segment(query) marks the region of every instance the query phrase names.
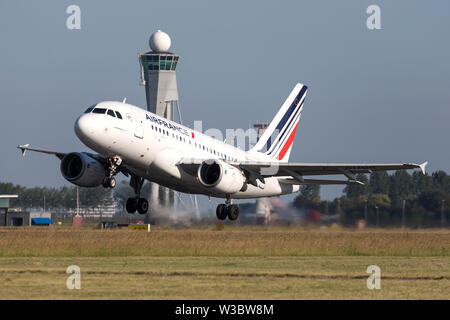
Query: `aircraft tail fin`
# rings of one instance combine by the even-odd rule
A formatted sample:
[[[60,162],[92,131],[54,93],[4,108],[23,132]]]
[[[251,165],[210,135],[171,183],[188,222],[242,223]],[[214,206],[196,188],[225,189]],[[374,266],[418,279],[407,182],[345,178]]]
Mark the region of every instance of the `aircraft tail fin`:
[[[289,158],[303,106],[307,91],[307,87],[299,82],[294,88],[274,118],[257,143],[250,151],[263,153],[283,162],[287,162]]]

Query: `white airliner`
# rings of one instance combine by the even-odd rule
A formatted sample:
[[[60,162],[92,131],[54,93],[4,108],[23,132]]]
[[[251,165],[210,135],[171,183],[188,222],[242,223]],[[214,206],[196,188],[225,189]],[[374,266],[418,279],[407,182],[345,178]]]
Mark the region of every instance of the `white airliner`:
[[[294,88],[269,126],[254,147],[247,151],[242,150],[181,125],[124,102],[104,101],[91,106],[76,120],[74,128],[77,136],[85,145],[99,154],[80,152],[63,153],[31,148],[27,145],[18,146],[24,156],[27,150],[56,155],[61,161],[60,169],[65,179],[74,184],[83,187],[96,187],[101,185],[113,188],[116,182],[114,176],[120,172],[130,177],[130,185],[134,188],[135,197],[127,199],[126,208],[129,213],[139,212],[144,215],[148,210],[148,201],[140,196],[141,188],[145,179],[184,193],[200,194],[227,199],[224,204],[218,205],[216,212],[218,219],[238,219],[239,207],[232,204],[231,199],[267,197],[295,193],[301,184],[340,184],[361,183],[355,179],[355,174],[379,171],[420,168],[424,174],[427,162],[420,165],[410,163],[396,164],[333,164],[311,163],[289,163],[288,160],[306,96],[307,87],[299,83]],[[346,180],[313,179],[306,176],[335,175],[345,175]]]

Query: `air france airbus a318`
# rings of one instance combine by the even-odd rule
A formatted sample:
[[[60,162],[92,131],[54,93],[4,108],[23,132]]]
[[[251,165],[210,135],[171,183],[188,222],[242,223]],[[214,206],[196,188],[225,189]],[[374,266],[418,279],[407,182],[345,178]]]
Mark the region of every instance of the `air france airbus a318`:
[[[299,191],[299,186],[305,184],[343,184],[360,183],[354,176],[359,173],[419,168],[425,173],[426,162],[420,165],[410,163],[396,164],[333,164],[311,163],[289,163],[288,161],[304,104],[307,87],[299,83],[292,91],[264,133],[254,147],[247,152],[132,105],[123,102],[105,101],[93,105],[77,118],[74,127],[76,135],[83,143],[98,154],[79,152],[63,153],[32,148],[28,145],[20,145],[23,156],[27,150],[56,155],[61,161],[60,169],[65,179],[74,184],[83,187],[96,187],[101,185],[112,188],[116,185],[114,176],[120,172],[130,178],[130,185],[134,188],[135,196],[127,200],[126,208],[129,213],[139,212],[144,215],[148,210],[148,201],[140,196],[141,188],[145,179],[184,193],[199,194],[226,199],[225,204],[218,204],[216,212],[218,219],[238,219],[239,207],[232,204],[232,199],[267,197],[289,194]],[[337,175],[346,176],[344,180],[315,179],[310,176]]]

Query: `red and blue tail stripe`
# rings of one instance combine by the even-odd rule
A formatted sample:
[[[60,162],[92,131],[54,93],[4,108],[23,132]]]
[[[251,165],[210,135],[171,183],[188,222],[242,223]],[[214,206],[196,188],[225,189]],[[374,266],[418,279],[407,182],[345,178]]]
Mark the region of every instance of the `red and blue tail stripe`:
[[[282,161],[286,161],[289,156],[291,147],[293,142],[298,125],[307,91],[307,87],[301,84],[297,84],[261,138],[253,149],[258,152],[260,152]]]

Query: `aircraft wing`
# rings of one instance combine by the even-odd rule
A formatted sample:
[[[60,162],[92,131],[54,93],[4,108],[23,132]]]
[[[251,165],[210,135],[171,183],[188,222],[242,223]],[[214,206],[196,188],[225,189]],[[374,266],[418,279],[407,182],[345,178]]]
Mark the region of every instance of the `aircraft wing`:
[[[24,144],[26,145],[20,145],[16,148],[19,148],[22,152],[22,156],[25,156],[26,152],[29,151],[37,152],[47,154],[54,155],[60,159],[61,161],[67,153],[46,150],[40,149],[32,148],[31,149],[29,144]],[[107,162],[105,158],[98,154],[87,153],[83,152],[84,153],[106,166]],[[123,173],[127,177],[132,174],[130,170],[125,166],[119,166],[118,170]]]
[[[64,153],[52,151],[40,149],[30,148],[30,145],[28,144],[24,144],[26,145],[19,145],[18,147],[22,152],[22,154],[24,157],[27,151],[31,151],[48,154],[54,155],[60,159],[61,160],[67,154],[65,153]]]
[[[280,183],[291,184],[343,184],[356,183],[363,184],[356,179],[356,175],[362,173],[364,174],[379,171],[402,170],[420,168],[424,175],[427,162],[420,164],[405,163],[399,164],[343,164],[299,163],[246,163],[239,164],[240,168],[247,171],[252,172],[261,177],[284,177],[279,179]],[[337,175],[335,174],[342,174],[349,180],[328,180],[306,179],[303,176]]]
[[[265,177],[279,177],[280,183],[289,184],[337,184],[362,183],[356,180],[356,174],[363,173],[371,173],[377,171],[402,170],[420,168],[424,175],[427,162],[420,164],[407,163],[393,164],[352,164],[298,163],[264,162],[228,162],[229,164],[242,169],[247,174],[251,183],[258,179],[263,183]],[[196,170],[203,160],[195,159],[188,160],[183,159],[179,164],[188,171],[196,174]],[[349,180],[329,180],[307,179],[303,176],[337,175],[335,174],[342,174]]]
[[[31,148],[29,144],[24,144],[26,145],[20,145],[16,148],[18,148],[22,151],[22,155],[25,156],[26,152],[29,151],[37,152],[47,154],[54,155],[60,159],[61,161],[67,153],[53,151],[45,150],[41,149]],[[98,154],[87,153],[83,152],[84,153],[103,164],[107,164],[105,158]],[[127,176],[128,176],[129,171],[124,168],[119,169]]]
[[[419,165],[410,163],[396,164],[330,164],[308,163],[284,163],[268,162],[270,163],[258,162],[253,163],[249,162],[245,162],[238,165],[240,167],[252,171],[256,171],[265,176],[283,176],[290,175],[293,173],[303,175],[322,175],[343,174],[350,178],[354,175],[360,173],[370,173],[376,171],[402,170],[409,169],[420,168],[424,174],[427,162]]]

